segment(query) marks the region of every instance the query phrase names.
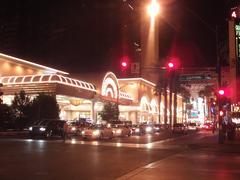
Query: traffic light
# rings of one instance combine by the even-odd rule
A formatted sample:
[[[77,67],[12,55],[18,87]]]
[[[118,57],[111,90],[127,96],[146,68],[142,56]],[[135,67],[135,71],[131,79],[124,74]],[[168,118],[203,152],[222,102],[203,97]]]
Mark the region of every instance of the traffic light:
[[[180,62],[178,58],[174,57],[171,57],[173,58],[169,58],[171,59],[167,62],[165,66],[168,71],[178,70],[177,69],[179,68],[180,64]]]
[[[218,93],[220,96],[224,96],[225,94],[225,90],[224,89],[220,89],[219,88]]]
[[[120,66],[122,71],[126,71],[129,67],[129,58],[126,56],[125,56],[121,58],[120,62]]]
[[[231,18],[234,19],[239,19],[240,17],[240,6],[236,7],[235,7],[231,9],[230,14]]]
[[[224,111],[222,110],[219,111],[219,116],[223,117],[224,115]]]
[[[171,69],[175,68],[174,67],[174,64],[171,62],[168,63],[168,68]]]

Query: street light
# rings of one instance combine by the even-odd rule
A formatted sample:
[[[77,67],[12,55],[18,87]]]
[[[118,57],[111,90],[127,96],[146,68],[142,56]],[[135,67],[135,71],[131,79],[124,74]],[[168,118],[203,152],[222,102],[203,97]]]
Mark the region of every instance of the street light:
[[[152,17],[150,18],[155,18],[158,14],[160,10],[160,7],[158,2],[156,1],[158,0],[152,0],[150,4],[149,4],[147,8],[148,14]]]

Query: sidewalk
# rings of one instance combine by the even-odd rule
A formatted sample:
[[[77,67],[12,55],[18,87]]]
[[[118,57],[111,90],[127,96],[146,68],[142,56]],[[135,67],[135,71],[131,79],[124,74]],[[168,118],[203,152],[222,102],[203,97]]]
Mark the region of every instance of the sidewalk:
[[[226,180],[239,179],[240,175],[240,160],[239,156],[240,152],[240,131],[238,131],[236,135],[236,139],[232,141],[225,141],[224,144],[218,144],[218,133],[213,136],[206,137],[195,143],[189,145],[186,151],[182,152],[153,163],[147,165],[139,168],[117,179],[120,180],[128,179],[135,180],[154,180],[169,179],[173,180],[190,179],[217,179]]]

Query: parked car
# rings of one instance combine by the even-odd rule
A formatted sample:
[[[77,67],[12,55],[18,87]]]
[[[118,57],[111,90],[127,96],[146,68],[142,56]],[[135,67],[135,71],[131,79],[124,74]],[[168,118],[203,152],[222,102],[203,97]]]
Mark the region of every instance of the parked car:
[[[130,136],[131,134],[131,130],[128,126],[124,125],[112,125],[111,128],[112,128],[113,136],[117,137]]]
[[[197,129],[197,124],[195,123],[189,123],[188,126],[188,130],[191,130],[196,131]]]
[[[100,139],[109,138],[109,139],[113,138],[113,133],[111,128],[101,125],[93,125],[82,131],[82,137],[86,139]]]
[[[29,131],[30,137],[38,137],[40,136],[48,138],[48,137],[57,136],[63,137],[64,135],[63,128],[65,121],[59,120],[45,120],[37,123],[30,127],[29,126]]]
[[[172,130],[173,133],[177,133],[186,134],[187,132],[187,128],[184,124],[178,123],[177,123],[173,125]]]

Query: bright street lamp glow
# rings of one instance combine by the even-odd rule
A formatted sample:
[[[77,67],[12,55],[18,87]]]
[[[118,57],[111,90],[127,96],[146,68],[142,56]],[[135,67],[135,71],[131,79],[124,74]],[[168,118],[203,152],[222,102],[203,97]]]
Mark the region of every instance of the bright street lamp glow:
[[[148,11],[149,15],[153,18],[159,13],[160,7],[158,2],[156,1],[158,0],[152,0],[150,5],[148,7]]]

